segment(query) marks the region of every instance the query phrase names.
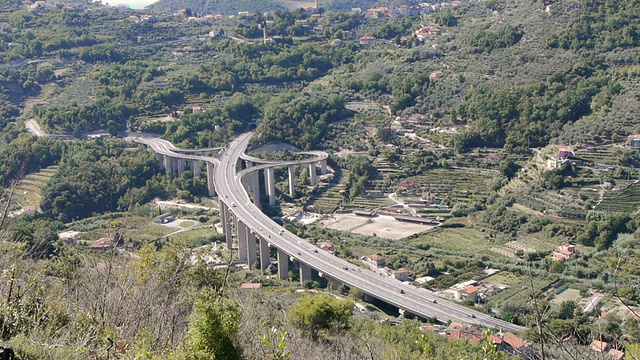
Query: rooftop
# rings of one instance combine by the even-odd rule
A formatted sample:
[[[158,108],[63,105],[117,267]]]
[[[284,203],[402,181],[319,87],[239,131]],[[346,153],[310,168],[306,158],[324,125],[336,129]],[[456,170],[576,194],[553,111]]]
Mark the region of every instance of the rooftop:
[[[508,332],[504,334],[503,339],[504,342],[512,347],[512,348],[517,350],[523,347],[529,346],[528,345],[528,343],[518,337],[514,334],[510,332]]]

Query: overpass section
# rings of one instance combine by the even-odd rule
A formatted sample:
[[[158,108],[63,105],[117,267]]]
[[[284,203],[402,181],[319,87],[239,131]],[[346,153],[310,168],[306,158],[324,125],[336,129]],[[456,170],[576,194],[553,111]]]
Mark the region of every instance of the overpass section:
[[[259,170],[264,170],[266,190],[269,196],[269,205],[275,204],[275,194],[273,172],[274,167],[312,164],[314,174],[318,163],[326,168],[326,154],[315,152],[304,153],[310,158],[286,162],[272,162],[254,158],[244,154],[252,134],[247,133],[240,136],[229,145],[219,158],[208,156],[197,156],[178,152],[170,143],[156,139],[135,139],[153,149],[162,158],[165,169],[180,172],[181,166],[168,168],[166,158],[172,161],[206,162],[208,183],[212,182],[219,197],[220,205],[220,216],[228,247],[232,248],[233,242],[232,234],[234,227],[237,234],[239,259],[248,263],[251,268],[259,261],[261,269],[265,269],[270,262],[270,247],[277,248],[278,272],[281,279],[288,279],[288,265],[290,259],[298,262],[300,266],[300,281],[311,279],[311,270],[315,269],[332,283],[341,283],[360,290],[365,295],[376,298],[410,313],[426,318],[434,317],[441,321],[458,321],[478,324],[507,331],[522,332],[524,328],[440,298],[432,292],[425,289],[419,289],[356,267],[350,263],[331,254],[321,250],[278,225],[259,209],[259,189],[256,181]],[[243,160],[246,161],[246,168],[242,169]],[[253,194],[253,202],[246,188]]]

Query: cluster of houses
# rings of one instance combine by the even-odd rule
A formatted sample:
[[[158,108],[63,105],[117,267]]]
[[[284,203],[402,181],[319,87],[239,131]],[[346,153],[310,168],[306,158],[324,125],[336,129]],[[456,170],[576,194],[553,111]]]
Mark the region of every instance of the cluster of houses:
[[[434,325],[421,326],[419,330],[426,331],[431,331],[446,337],[451,340],[459,340],[464,339],[473,344],[477,344],[484,341],[482,335],[485,330],[475,325],[461,322],[452,322],[446,327]],[[504,333],[501,331],[487,337],[487,341],[493,342],[497,350],[506,352],[513,355],[520,356],[526,359],[531,359],[536,358],[531,343],[522,339],[510,332]]]
[[[385,272],[391,274],[396,280],[403,281],[409,281],[410,279],[408,269],[400,268],[396,270],[393,270],[385,266],[385,259],[382,255],[378,254],[372,254],[365,258],[365,260],[378,268],[384,268]]]
[[[362,14],[367,18],[374,18],[374,19],[386,17],[403,17],[419,15],[425,15],[434,12],[442,11],[456,6],[460,5],[463,1],[455,0],[450,2],[432,3],[422,3],[414,6],[410,5],[403,5],[391,7],[384,7],[372,8],[364,10],[361,8],[352,8],[351,13]]]
[[[462,301],[469,300],[476,302],[494,295],[498,292],[507,288],[507,285],[500,285],[486,284],[484,281],[470,280],[465,282],[456,284],[445,292],[452,293],[455,300]]]
[[[591,344],[591,349],[597,353],[601,354],[602,358],[606,358],[603,356],[607,354],[609,355],[608,359],[619,360],[623,360],[625,357],[625,352],[614,348],[609,343],[597,340],[594,340]]]
[[[144,14],[139,16],[133,15],[129,16],[127,20],[137,23],[154,23],[158,22],[158,18],[154,15],[146,14]]]
[[[415,34],[417,39],[422,41],[429,37],[436,36],[440,36],[442,33],[441,29],[437,27],[429,26],[425,26],[427,27],[422,27],[414,32],[416,33]]]

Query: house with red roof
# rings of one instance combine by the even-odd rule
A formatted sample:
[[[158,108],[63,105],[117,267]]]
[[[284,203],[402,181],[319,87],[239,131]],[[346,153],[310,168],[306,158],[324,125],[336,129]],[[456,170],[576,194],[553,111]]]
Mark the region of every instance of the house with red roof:
[[[369,262],[377,267],[382,267],[385,265],[385,261],[384,257],[379,254],[373,254],[368,257]]]
[[[102,238],[90,244],[90,249],[93,250],[105,251],[109,249],[113,244],[113,242],[111,238]]]
[[[612,359],[617,360],[623,360],[625,357],[625,352],[615,349],[611,349],[608,354],[609,354]]]
[[[599,353],[607,352],[610,348],[610,344],[609,343],[597,340],[593,340],[590,346],[592,350],[593,350]]]
[[[531,344],[528,342],[523,340],[511,332],[506,332],[502,337],[503,349],[508,352],[512,354],[521,356],[526,359],[534,359],[534,353]]]
[[[569,260],[575,254],[576,250],[575,245],[559,245],[553,254],[553,260],[556,261],[562,261]]]

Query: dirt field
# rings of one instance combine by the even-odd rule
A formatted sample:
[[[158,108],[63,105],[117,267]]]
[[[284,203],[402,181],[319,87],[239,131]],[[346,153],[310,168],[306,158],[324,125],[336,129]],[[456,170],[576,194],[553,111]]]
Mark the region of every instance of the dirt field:
[[[325,227],[330,229],[344,231],[348,231],[356,227],[364,225],[369,219],[349,214],[335,214],[331,219],[323,220],[320,224]]]
[[[374,234],[379,237],[395,240],[398,240],[433,228],[433,226],[423,225],[396,221],[392,216],[387,216],[383,215],[370,219],[350,214],[342,214],[340,215],[335,215],[335,219],[324,220],[321,224],[330,229],[345,231],[351,231],[352,233],[370,236]]]

